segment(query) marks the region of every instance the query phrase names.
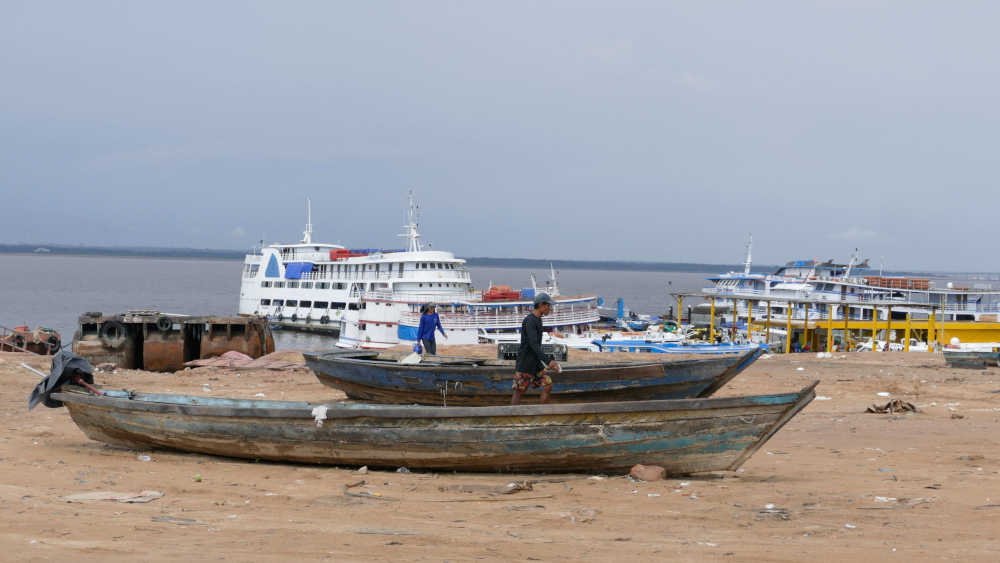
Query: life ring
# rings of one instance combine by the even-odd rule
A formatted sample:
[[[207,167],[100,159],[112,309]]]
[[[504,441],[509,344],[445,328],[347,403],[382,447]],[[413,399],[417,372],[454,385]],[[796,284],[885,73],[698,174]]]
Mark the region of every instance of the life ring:
[[[126,330],[124,325],[117,321],[111,320],[103,323],[100,333],[100,338],[105,347],[112,349],[117,349],[124,345],[126,339]]]
[[[329,320],[330,320],[329,316],[325,315],[320,318],[321,325],[322,324],[328,324]]]
[[[162,332],[167,332],[172,329],[173,323],[167,316],[162,316],[157,319],[156,324],[156,328]]]
[[[283,321],[284,319],[284,318],[283,314],[279,313],[280,314],[277,314],[275,318],[279,321]]]
[[[61,342],[59,337],[53,334],[48,337],[46,341],[48,349],[51,354],[55,354],[61,347]]]
[[[298,318],[296,313],[293,313],[291,317],[291,321],[294,322],[295,322],[299,319]]]
[[[24,349],[26,341],[24,336],[20,334],[16,334],[13,338],[13,345],[18,348]]]

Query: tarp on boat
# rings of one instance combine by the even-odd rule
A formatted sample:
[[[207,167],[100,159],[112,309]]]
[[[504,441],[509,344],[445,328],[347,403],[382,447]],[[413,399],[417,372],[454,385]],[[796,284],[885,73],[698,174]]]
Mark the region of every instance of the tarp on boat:
[[[314,264],[310,262],[291,262],[286,265],[285,272],[285,279],[300,279],[302,274],[312,272]]]
[[[89,384],[93,384],[93,368],[86,359],[72,352],[69,348],[62,347],[53,357],[49,376],[45,378],[34,388],[29,399],[29,410],[34,408],[41,401],[46,407],[53,408],[63,407],[63,402],[48,398],[50,394],[59,390],[61,386],[69,381],[74,375],[78,375]]]

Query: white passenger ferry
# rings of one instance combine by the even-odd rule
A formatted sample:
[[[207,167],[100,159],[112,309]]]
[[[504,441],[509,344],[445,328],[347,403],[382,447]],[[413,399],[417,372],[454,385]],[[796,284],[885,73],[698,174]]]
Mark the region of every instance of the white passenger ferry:
[[[532,291],[526,290],[497,301],[474,288],[464,260],[447,251],[424,250],[416,221],[416,207],[411,193],[407,223],[401,236],[407,241],[407,248],[398,250],[370,249],[348,249],[340,245],[313,243],[312,238],[311,209],[302,241],[296,244],[274,244],[251,251],[245,258],[239,310],[240,314],[267,316],[278,327],[339,334],[338,346],[350,348],[384,348],[415,341],[422,303],[434,303],[448,338],[440,342],[447,344],[479,343],[491,334],[517,331],[533,300]],[[555,298],[553,313],[545,318],[544,324],[571,333],[582,333],[599,320],[597,295]]]

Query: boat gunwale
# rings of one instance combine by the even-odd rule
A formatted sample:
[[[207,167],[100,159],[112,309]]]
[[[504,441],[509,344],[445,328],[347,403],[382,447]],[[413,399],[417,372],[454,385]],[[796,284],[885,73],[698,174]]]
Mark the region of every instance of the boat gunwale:
[[[76,404],[127,411],[140,411],[160,413],[176,413],[197,416],[314,419],[313,408],[327,405],[326,419],[376,418],[381,419],[418,419],[518,417],[601,414],[637,414],[645,412],[657,412],[726,409],[744,407],[781,406],[785,408],[803,401],[818,384],[818,380],[798,392],[753,396],[586,403],[570,403],[466,407],[462,406],[452,407],[409,405],[356,404],[346,403],[347,407],[329,408],[334,403],[308,403],[289,401],[260,401],[252,399],[226,399],[185,395],[169,395],[126,392],[126,397],[98,396],[75,386],[52,394],[53,399],[69,404]],[[237,405],[188,404],[178,401],[190,398],[209,401],[216,400],[236,401]],[[263,402],[271,405],[285,403],[295,406],[283,407],[253,407],[253,403]],[[147,400],[154,397],[162,399],[176,398],[172,403],[165,400]]]
[[[461,363],[402,364],[397,361],[369,359],[354,356],[372,356],[373,352],[351,351],[342,352],[303,353],[307,365],[311,362],[324,362],[383,368],[390,371],[413,371],[430,372],[442,369],[453,371],[495,371],[508,368],[513,372],[515,366],[513,362],[509,365],[484,365],[477,363],[465,364]],[[716,355],[706,358],[669,359],[669,355],[664,360],[643,362],[639,361],[602,364],[574,364],[567,362],[561,364],[562,372],[578,372],[623,369],[633,369],[654,366],[667,367],[677,365],[685,366],[712,363],[723,363],[734,359],[734,355]],[[741,365],[749,358],[755,355],[759,356],[763,354],[763,349],[758,346],[735,357],[734,365]],[[484,362],[492,358],[480,358],[450,357],[458,359]]]

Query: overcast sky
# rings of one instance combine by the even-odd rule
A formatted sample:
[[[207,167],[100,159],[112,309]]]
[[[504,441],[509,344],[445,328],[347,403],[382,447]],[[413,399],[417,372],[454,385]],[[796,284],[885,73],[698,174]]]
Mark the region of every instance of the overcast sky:
[[[259,240],[298,241],[305,221],[305,197],[313,198],[314,239],[356,246],[396,247],[410,188],[422,206],[422,231],[435,247],[468,256],[740,262],[748,232],[753,232],[755,261],[773,264],[796,258],[847,259],[855,247],[891,268],[1000,270],[997,184],[1000,125],[1000,4],[993,2],[493,2],[0,2],[0,236],[6,242],[244,248]]]

